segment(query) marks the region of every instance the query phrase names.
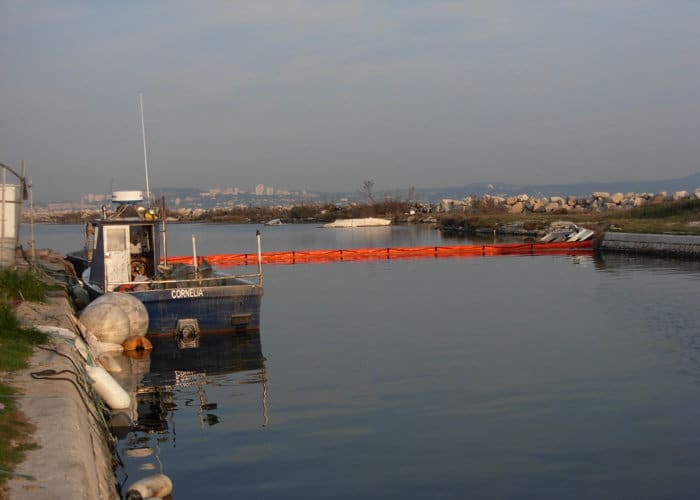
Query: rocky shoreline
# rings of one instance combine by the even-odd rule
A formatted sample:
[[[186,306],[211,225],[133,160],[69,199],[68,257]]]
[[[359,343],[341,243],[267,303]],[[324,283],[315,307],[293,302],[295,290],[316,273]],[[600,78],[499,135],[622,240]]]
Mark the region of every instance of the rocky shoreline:
[[[515,196],[503,196],[488,194],[479,197],[467,196],[461,199],[444,199],[437,203],[388,200],[371,204],[359,204],[339,205],[327,203],[279,206],[220,206],[208,208],[198,207],[167,208],[167,215],[170,222],[249,223],[264,223],[276,218],[285,223],[320,223],[331,222],[337,219],[378,216],[391,218],[395,223],[437,223],[440,218],[454,214],[471,214],[498,213],[518,215],[537,214],[570,215],[581,214],[597,214],[621,211],[667,202],[700,199],[700,187],[692,191],[686,191],[649,193],[595,192],[588,196],[544,196],[523,193]],[[22,222],[53,223],[82,223],[98,216],[101,212],[100,207],[95,206],[77,210],[56,210],[38,207],[22,213]]]
[[[524,194],[507,197],[487,194],[482,197],[475,197],[469,196],[459,200],[442,200],[440,207],[440,212],[468,211],[481,208],[499,209],[510,214],[537,213],[570,214],[597,213],[643,207],[649,204],[657,204],[669,201],[700,199],[700,188],[696,188],[694,192],[682,191],[671,193],[666,192],[652,193],[625,193],[594,192],[589,196],[585,197],[571,196],[564,197],[556,196],[547,197]]]

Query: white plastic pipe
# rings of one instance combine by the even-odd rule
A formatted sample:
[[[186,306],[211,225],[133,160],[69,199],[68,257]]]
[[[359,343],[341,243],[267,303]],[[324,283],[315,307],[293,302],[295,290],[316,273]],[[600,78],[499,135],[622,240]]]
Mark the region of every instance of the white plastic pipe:
[[[127,500],[140,500],[148,498],[163,498],[166,496],[171,494],[173,488],[172,481],[165,474],[155,474],[137,481],[130,486],[127,491]]]
[[[109,407],[114,410],[119,409],[125,409],[130,407],[130,399],[129,395],[121,386],[103,367],[86,365],[86,370],[93,383],[93,388]]]

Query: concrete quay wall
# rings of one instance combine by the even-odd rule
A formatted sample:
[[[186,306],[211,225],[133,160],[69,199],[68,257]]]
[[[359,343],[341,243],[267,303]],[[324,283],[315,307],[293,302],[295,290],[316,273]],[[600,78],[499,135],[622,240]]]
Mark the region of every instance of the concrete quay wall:
[[[119,500],[113,465],[112,438],[101,416],[99,404],[91,396],[90,386],[82,367],[84,361],[73,343],[53,336],[47,345],[36,348],[29,361],[29,368],[8,374],[5,382],[19,390],[18,407],[35,428],[31,440],[39,447],[26,453],[24,461],[15,467],[16,475],[8,481],[5,493],[10,500],[24,500],[62,498]],[[66,291],[50,292],[47,303],[21,302],[15,306],[15,313],[22,326],[29,327],[43,325],[60,327],[76,332],[70,318],[75,312]]]
[[[700,236],[628,233],[605,232],[598,250],[605,252],[631,253],[690,258],[700,258]]]

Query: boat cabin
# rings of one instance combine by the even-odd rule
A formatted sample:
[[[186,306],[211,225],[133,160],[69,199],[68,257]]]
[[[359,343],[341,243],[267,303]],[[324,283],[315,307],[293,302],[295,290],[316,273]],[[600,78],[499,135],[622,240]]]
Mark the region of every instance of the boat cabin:
[[[158,236],[160,229],[160,221],[150,221],[137,218],[121,218],[123,219],[102,220],[95,222],[95,243],[92,258],[92,266],[90,276],[90,282],[105,291],[113,291],[124,285],[131,283],[151,280],[155,279],[160,259],[160,251],[158,243]]]

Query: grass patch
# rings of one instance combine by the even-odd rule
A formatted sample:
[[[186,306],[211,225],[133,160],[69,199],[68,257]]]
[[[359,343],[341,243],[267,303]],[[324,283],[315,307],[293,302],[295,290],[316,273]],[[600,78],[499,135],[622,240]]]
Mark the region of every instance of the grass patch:
[[[42,281],[38,277],[33,271],[21,272],[8,268],[0,270],[0,300],[4,302],[11,300],[20,300],[42,302],[46,302],[46,295],[47,285]]]
[[[681,218],[689,220],[697,219],[700,215],[700,200],[682,200],[680,201],[646,205],[641,207],[633,208],[630,212],[631,218],[650,219],[673,218]]]
[[[34,345],[47,342],[47,335],[32,329],[22,328],[12,308],[12,302],[19,300],[46,302],[46,285],[31,271],[21,272],[10,269],[1,269],[0,274],[0,371],[11,371],[26,368]],[[0,402],[4,406],[0,411],[0,488],[11,476],[11,472],[16,464],[22,461],[26,451],[37,447],[30,439],[34,428],[15,406],[16,390],[7,385],[0,383]],[[4,492],[0,490],[0,498]]]
[[[47,339],[47,335],[32,329],[21,328],[15,315],[9,303],[5,302],[0,302],[0,370],[7,371],[11,371],[27,367],[27,361],[32,352],[33,345],[44,343]]]
[[[16,464],[22,461],[27,451],[38,448],[38,446],[29,439],[35,427],[20,413],[16,407],[14,399],[16,392],[13,388],[0,384],[0,402],[4,405],[4,409],[0,412],[0,486],[4,485],[11,476],[11,472]],[[3,492],[0,489],[0,498]]]

